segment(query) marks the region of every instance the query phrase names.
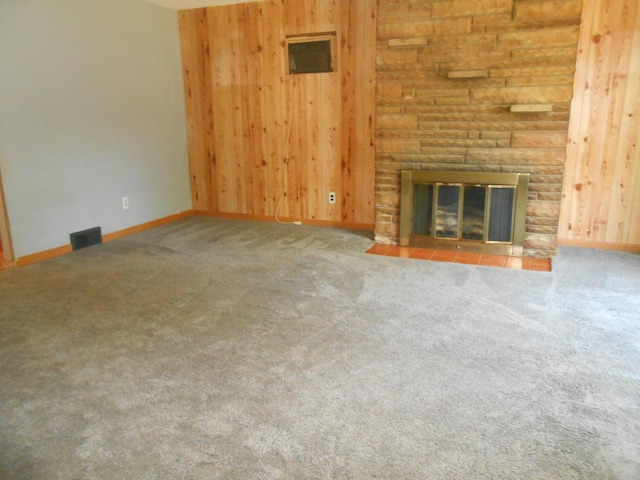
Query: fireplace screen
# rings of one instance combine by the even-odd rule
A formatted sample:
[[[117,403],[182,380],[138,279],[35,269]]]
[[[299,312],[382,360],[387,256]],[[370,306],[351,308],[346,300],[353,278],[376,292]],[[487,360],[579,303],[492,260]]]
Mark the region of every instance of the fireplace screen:
[[[528,183],[528,174],[446,172],[406,170],[402,172],[402,193],[400,243],[406,245],[442,248],[452,248],[506,254],[522,254]]]

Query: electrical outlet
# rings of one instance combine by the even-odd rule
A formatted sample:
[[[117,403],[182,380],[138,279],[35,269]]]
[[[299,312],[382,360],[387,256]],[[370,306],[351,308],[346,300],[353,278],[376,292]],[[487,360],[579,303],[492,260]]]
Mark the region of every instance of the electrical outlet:
[[[331,204],[335,204],[336,202],[336,193],[334,192],[329,192],[329,203]]]
[[[122,197],[122,208],[125,210],[129,208],[129,202],[128,197]]]

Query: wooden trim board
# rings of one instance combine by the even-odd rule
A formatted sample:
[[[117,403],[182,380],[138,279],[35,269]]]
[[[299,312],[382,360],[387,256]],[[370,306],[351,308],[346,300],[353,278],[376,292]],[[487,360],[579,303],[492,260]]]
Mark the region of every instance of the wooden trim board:
[[[634,244],[619,243],[583,240],[565,239],[558,239],[558,245],[563,246],[577,247],[597,249],[612,250],[635,252],[640,253],[640,245]]]
[[[305,225],[342,228],[350,230],[359,230],[374,231],[375,225],[372,223],[366,223],[335,221],[320,220],[312,219],[280,218],[280,222],[284,224],[291,224],[298,221]],[[215,212],[201,211],[193,212],[197,215],[226,218],[235,219],[263,221],[276,222],[275,216],[235,213]]]
[[[194,210],[187,211],[165,217],[128,228],[103,235],[103,243],[108,242],[147,230],[194,215]],[[64,245],[59,247],[28,255],[16,259],[15,265],[20,267],[36,263],[47,260],[73,252],[71,245]]]
[[[165,217],[128,228],[107,234],[103,234],[103,241],[104,243],[108,242],[144,231],[194,215],[194,211],[192,210],[187,211]]]
[[[54,258],[56,257],[65,255],[73,251],[71,245],[62,246],[32,254],[16,259],[15,265],[20,267],[29,265]]]
[[[103,242],[105,243],[138,233],[169,223],[185,218],[196,215],[236,219],[247,220],[269,221],[275,222],[274,216],[255,215],[231,213],[218,213],[214,212],[190,210],[165,217],[128,228],[103,235]],[[64,245],[62,246],[18,258],[15,262],[15,265],[20,267],[40,262],[71,253],[73,251],[71,245]],[[374,231],[374,224],[365,223],[316,220],[304,220],[302,224],[327,227],[335,227],[354,230],[359,230]],[[296,219],[282,219],[282,223],[293,223]],[[4,264],[4,268],[11,265]]]

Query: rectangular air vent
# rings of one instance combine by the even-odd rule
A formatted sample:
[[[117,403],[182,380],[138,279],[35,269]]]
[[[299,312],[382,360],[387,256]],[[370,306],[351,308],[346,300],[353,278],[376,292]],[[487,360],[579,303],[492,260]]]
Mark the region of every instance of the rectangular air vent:
[[[74,251],[80,249],[88,247],[94,245],[102,243],[101,227],[94,227],[86,230],[75,232],[70,234],[70,239],[72,247]]]
[[[335,41],[335,33],[323,34],[287,37],[288,69],[289,74],[301,74],[331,72],[335,71],[334,47]]]

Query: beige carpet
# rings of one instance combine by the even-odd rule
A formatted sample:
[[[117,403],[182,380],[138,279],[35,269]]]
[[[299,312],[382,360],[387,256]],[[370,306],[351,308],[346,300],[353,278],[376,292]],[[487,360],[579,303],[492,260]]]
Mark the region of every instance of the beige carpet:
[[[0,479],[639,479],[640,470],[640,255],[626,253],[564,248],[554,261],[552,274],[364,255],[371,242],[370,234],[323,228],[196,217],[29,267],[0,271]]]

